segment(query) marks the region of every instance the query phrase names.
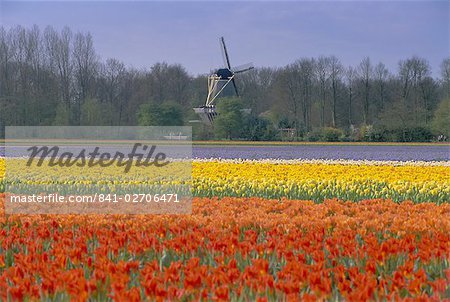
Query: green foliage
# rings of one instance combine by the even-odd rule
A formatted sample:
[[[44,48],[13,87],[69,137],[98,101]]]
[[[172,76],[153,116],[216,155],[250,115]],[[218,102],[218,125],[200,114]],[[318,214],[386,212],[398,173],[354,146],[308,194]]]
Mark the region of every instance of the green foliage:
[[[214,136],[213,130],[210,126],[205,124],[201,122],[193,124],[192,125],[192,134],[193,140],[198,140],[202,141],[212,139]]]
[[[141,105],[138,111],[138,124],[141,126],[179,126],[183,125],[183,115],[181,106],[175,103],[169,103],[157,104],[149,103]]]
[[[278,128],[293,128],[293,123],[289,122],[289,119],[285,116],[281,118],[278,122]]]
[[[240,112],[243,108],[241,101],[237,98],[231,97],[229,98],[223,98],[219,100],[216,109],[219,114],[225,114],[233,112]]]
[[[220,100],[217,106],[217,110],[218,114],[214,122],[214,132],[215,138],[220,139],[226,139],[239,138],[243,124],[242,105],[239,99],[233,98],[225,98]]]
[[[357,138],[357,140],[361,141],[374,142],[390,141],[391,140],[392,134],[382,125],[363,125],[360,129]]]
[[[317,141],[336,142],[341,140],[344,136],[344,134],[342,130],[337,128],[328,127],[324,127],[324,128],[315,129],[311,131],[307,134],[307,140],[313,142]]]
[[[81,108],[81,124],[87,126],[105,125],[106,119],[104,114],[103,113],[103,109],[101,104],[95,99],[89,99],[85,100]]]
[[[428,142],[432,140],[433,136],[432,132],[428,128],[420,126],[416,126],[418,127],[413,127],[402,129],[398,129],[394,131],[393,132],[393,141],[404,142]]]
[[[434,113],[434,117],[432,123],[432,128],[434,132],[438,135],[444,135],[448,137],[450,137],[450,97],[447,98],[442,100],[439,104]]]
[[[361,141],[371,142],[375,142],[392,141],[393,133],[392,129],[390,132],[384,125],[363,125],[359,130],[356,136],[356,140]]]
[[[279,140],[279,135],[272,123],[272,122],[267,119],[250,115],[244,119],[244,124],[241,136],[244,139],[254,141],[270,141]]]
[[[337,142],[343,136],[343,132],[341,129],[329,127],[326,127],[322,129],[322,138],[324,141],[331,142]]]
[[[314,129],[308,133],[306,137],[307,140],[311,142],[316,142],[321,140],[321,133],[320,129]]]
[[[371,138],[373,130],[373,126],[371,125],[362,125],[359,130],[357,134],[357,140],[362,141],[371,141]]]
[[[359,130],[358,140],[362,141],[373,142],[381,142],[385,141],[398,142],[428,142],[433,139],[433,135],[431,131],[426,127],[421,126],[411,127],[399,127],[392,129],[387,128],[383,125],[377,125],[375,126],[370,125],[361,127],[360,132]]]
[[[56,108],[56,115],[53,122],[53,125],[58,126],[66,126],[70,125],[70,112],[67,105],[63,103],[59,103]]]

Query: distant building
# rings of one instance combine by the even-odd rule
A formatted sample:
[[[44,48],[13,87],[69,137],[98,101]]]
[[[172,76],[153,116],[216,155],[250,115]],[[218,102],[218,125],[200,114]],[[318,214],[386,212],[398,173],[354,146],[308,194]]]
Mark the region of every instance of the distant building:
[[[294,128],[279,128],[280,133],[282,140],[294,140],[297,135],[297,130]]]

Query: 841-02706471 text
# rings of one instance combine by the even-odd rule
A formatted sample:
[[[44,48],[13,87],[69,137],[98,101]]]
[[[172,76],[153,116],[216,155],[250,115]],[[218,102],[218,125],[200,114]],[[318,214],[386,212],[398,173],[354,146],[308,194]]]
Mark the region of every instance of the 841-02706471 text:
[[[97,193],[92,195],[70,195],[68,196],[55,193],[53,194],[39,195],[35,194],[29,195],[24,195],[8,194],[7,199],[9,202],[16,203],[16,202],[23,203],[96,203],[148,203],[152,202],[157,203],[179,203],[178,194],[173,193],[153,194],[144,193],[126,194],[101,194]]]
[[[169,193],[159,194],[152,194],[138,193],[136,194],[127,194],[123,195],[113,194],[98,194],[98,198],[99,198],[98,202],[125,202],[129,203],[129,202],[133,203],[146,202],[179,202],[178,198],[178,194]]]

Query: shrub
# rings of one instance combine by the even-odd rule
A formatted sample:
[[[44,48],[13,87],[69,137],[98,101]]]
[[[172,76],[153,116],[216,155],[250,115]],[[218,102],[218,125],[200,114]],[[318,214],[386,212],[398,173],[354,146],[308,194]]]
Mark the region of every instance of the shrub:
[[[279,139],[279,134],[275,129],[271,121],[267,119],[260,117],[252,116],[250,115],[245,117],[243,126],[240,137],[247,140],[258,141],[271,141]]]
[[[319,130],[315,129],[309,132],[308,133],[306,137],[307,141],[314,142],[320,141],[321,139],[321,132]]]
[[[396,141],[405,142],[427,142],[432,140],[433,136],[432,132],[428,128],[420,126],[408,128],[401,129],[397,129],[393,131],[393,136]]]
[[[336,128],[326,127],[321,130],[321,137],[323,141],[332,142],[337,142],[344,134],[342,130]]]
[[[434,113],[434,117],[432,122],[432,126],[434,131],[436,135],[441,135],[450,136],[450,97],[447,98],[442,100],[439,104]]]
[[[344,136],[344,132],[340,129],[329,127],[324,127],[326,128],[315,129],[309,132],[306,137],[308,141],[313,142],[317,141],[336,142],[342,140]]]

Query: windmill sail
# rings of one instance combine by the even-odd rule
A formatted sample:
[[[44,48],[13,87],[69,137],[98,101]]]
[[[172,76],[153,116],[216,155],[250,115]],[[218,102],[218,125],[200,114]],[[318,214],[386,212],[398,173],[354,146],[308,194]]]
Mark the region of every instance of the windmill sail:
[[[220,39],[222,52],[224,59],[224,61],[226,68],[231,69],[231,66],[227,50],[224,39],[222,36]]]
[[[249,63],[241,65],[240,65],[233,68],[232,71],[235,73],[239,73],[244,72],[249,70],[254,69],[253,63]]]
[[[234,87],[235,92],[237,97],[239,97],[239,95],[235,81],[235,80],[233,76],[232,83]]]

